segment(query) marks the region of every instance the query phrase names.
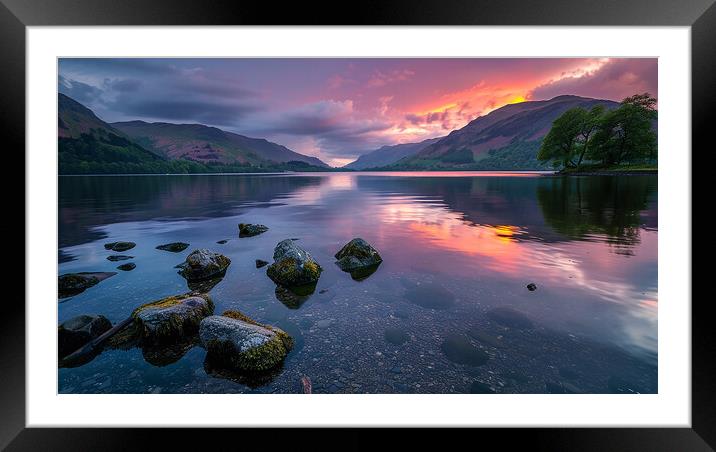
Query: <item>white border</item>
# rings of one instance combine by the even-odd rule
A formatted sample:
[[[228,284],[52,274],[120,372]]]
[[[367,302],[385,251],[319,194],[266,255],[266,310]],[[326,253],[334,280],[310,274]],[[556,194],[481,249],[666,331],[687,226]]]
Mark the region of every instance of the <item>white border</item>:
[[[28,27],[27,32],[27,257],[26,305],[27,331],[27,426],[111,426],[375,425],[588,426],[690,426],[690,242],[690,174],[691,140],[690,28],[584,27],[373,27],[350,28],[242,27]],[[279,56],[394,56],[559,57],[642,56],[659,57],[659,132],[660,168],[659,187],[659,393],[655,395],[361,395],[56,395],[56,245],[57,192],[56,135],[57,58],[64,56],[192,56],[196,57]]]

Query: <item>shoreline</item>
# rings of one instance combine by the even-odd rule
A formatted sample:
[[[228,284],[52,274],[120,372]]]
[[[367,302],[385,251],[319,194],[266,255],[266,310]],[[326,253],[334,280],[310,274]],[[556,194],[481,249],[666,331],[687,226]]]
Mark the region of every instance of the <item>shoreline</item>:
[[[650,170],[597,170],[591,171],[569,172],[556,172],[548,176],[618,176],[622,175],[629,176],[652,175],[658,175],[658,170],[654,169],[653,170],[649,169]]]

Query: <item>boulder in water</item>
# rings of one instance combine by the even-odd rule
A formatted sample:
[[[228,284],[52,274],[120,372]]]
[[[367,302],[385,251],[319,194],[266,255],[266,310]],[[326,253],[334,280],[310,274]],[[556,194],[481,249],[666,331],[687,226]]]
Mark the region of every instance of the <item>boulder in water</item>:
[[[374,272],[382,261],[380,254],[369,244],[361,238],[354,238],[335,254],[336,262],[339,268],[345,272],[356,273],[356,279],[365,278]],[[365,271],[369,269],[373,271]]]
[[[64,322],[58,326],[58,357],[62,358],[74,352],[92,340],[98,337],[112,327],[111,322],[105,317],[101,315],[79,315]]]
[[[277,284],[287,287],[295,287],[316,284],[323,269],[313,258],[308,252],[298,245],[291,239],[280,241],[275,248],[273,257],[275,262],[267,267],[267,275]]]
[[[72,273],[59,276],[58,281],[58,294],[59,298],[64,298],[76,295],[106,279],[117,274],[116,272],[81,272],[79,273]]]
[[[259,224],[254,224],[242,223],[238,225],[239,229],[239,237],[250,237],[255,236],[261,234],[265,232],[269,229],[267,226]]]
[[[207,356],[215,363],[219,363],[230,369],[254,372],[263,372],[280,365],[293,346],[293,339],[282,330],[271,326],[261,325],[238,311],[227,311],[221,316],[213,316],[207,317],[201,321],[199,332],[200,343],[207,349]]]
[[[131,259],[133,258],[133,256],[123,255],[111,255],[107,257],[107,260],[114,262],[119,261]]]
[[[214,308],[213,303],[207,294],[191,294],[167,297],[141,306],[134,310],[132,314],[135,320],[134,325],[138,330],[139,337],[144,344],[179,340],[195,334],[202,319],[212,314]]]
[[[120,241],[107,243],[104,246],[105,249],[120,252],[126,251],[135,247],[137,243],[131,242]]]
[[[189,245],[188,243],[178,242],[173,242],[165,244],[157,246],[156,245],[156,249],[161,250],[177,253],[185,250]]]
[[[189,281],[197,281],[219,276],[225,272],[231,262],[229,258],[221,254],[213,252],[207,249],[198,249],[189,254],[184,262],[177,267],[180,268],[179,274]]]

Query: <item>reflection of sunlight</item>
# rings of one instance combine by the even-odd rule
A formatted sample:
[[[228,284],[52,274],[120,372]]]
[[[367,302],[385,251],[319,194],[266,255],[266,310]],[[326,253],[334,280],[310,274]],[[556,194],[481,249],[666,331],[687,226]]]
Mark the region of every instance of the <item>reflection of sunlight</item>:
[[[521,259],[524,249],[508,237],[501,237],[498,233],[498,228],[489,226],[470,226],[458,220],[430,224],[426,223],[413,223],[409,225],[410,230],[420,233],[430,240],[432,244],[448,250],[488,258],[490,262],[484,262],[488,267],[504,273],[515,273],[518,268],[517,261]]]
[[[291,203],[295,205],[314,205],[318,204],[328,196],[336,192],[342,191],[355,190],[355,176],[348,174],[334,174],[327,176],[323,176],[319,185],[301,188],[286,195],[291,198]]]
[[[334,189],[349,190],[355,188],[355,177],[349,174],[335,174],[328,178],[328,183],[326,188],[330,189]]]

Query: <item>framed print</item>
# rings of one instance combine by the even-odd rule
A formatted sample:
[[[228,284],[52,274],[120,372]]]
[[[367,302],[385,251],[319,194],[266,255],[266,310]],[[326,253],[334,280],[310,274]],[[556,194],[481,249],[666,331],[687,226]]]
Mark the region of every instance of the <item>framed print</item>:
[[[692,302],[692,146],[706,146],[706,113],[713,103],[715,5],[708,1],[689,4],[626,2],[616,10],[591,4],[447,2],[435,14],[390,1],[348,19],[323,12],[301,24],[289,9],[276,16],[257,5],[218,6],[210,12],[193,3],[152,2],[139,14],[134,3],[60,2],[51,5],[3,0],[1,12],[5,69],[2,74],[8,149],[25,149],[25,305],[8,305],[2,330],[4,364],[2,444],[14,448],[71,448],[80,441],[111,449],[140,427],[478,427],[500,439],[494,427],[522,428],[520,440],[546,448],[709,450],[714,445],[713,336],[705,303]],[[370,441],[361,430],[350,434],[356,447]]]

